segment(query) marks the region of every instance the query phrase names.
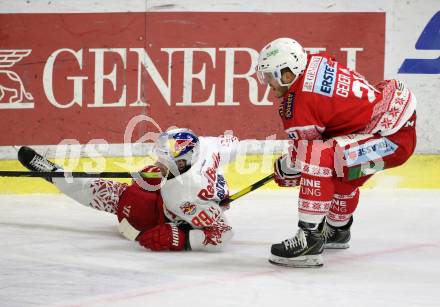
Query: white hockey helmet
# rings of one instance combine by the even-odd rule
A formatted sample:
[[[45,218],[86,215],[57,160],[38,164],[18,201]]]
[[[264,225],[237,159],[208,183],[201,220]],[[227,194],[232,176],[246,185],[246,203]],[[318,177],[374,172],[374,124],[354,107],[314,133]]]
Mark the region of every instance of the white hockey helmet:
[[[178,128],[167,131],[160,134],[154,145],[154,153],[158,156],[158,161],[166,165],[170,170],[175,169],[177,161],[182,160],[186,161],[186,166],[190,166],[198,159],[200,143],[199,139],[195,133],[189,129],[183,128]]]
[[[281,86],[290,86],[298,79],[300,75],[304,73],[307,63],[307,54],[302,46],[296,41],[290,38],[278,38],[266,45],[260,52],[256,69],[257,76],[260,83],[265,85],[269,83],[269,80],[276,79]],[[295,74],[295,78],[291,83],[287,84],[283,83],[281,79],[281,70],[288,67],[292,73]]]

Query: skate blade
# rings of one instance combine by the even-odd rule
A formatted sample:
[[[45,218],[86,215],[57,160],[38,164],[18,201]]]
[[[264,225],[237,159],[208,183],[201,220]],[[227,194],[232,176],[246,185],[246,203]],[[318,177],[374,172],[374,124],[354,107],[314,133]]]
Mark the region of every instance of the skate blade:
[[[346,249],[350,247],[349,243],[326,243],[324,247],[326,249]]]
[[[272,254],[268,261],[272,264],[281,266],[299,268],[306,268],[319,267],[323,266],[323,260],[322,255],[315,255],[301,256],[293,258],[286,258],[280,257],[273,255]]]

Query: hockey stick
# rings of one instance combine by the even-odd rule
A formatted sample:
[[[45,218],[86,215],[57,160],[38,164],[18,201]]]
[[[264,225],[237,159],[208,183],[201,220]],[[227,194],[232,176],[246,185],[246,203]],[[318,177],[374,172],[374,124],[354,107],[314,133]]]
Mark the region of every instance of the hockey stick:
[[[46,177],[55,178],[69,177],[84,178],[131,178],[137,174],[144,178],[159,178],[161,177],[160,173],[150,172],[131,173],[125,172],[103,172],[97,173],[75,172],[40,172],[18,171],[0,171],[0,177],[39,177],[48,178]],[[249,186],[228,197],[220,202],[220,206],[224,206],[253,191],[270,182],[274,178],[274,174],[272,173]],[[123,236],[132,241],[135,241],[141,232],[136,229],[124,218],[118,226],[118,230]]]
[[[274,174],[273,173],[265,177],[245,188],[237,192],[225,199],[224,199],[220,202],[220,206],[222,206],[226,205],[239,198],[253,191],[270,182],[274,178]]]
[[[220,206],[224,206],[253,191],[270,182],[274,178],[274,174],[272,173],[249,186],[245,188],[225,199],[220,202]],[[120,223],[118,227],[119,232],[126,238],[134,242],[141,233],[142,232],[138,230],[131,225],[125,217]]]
[[[137,174],[144,178],[159,178],[161,177],[160,173],[154,172],[135,172],[131,173],[127,172],[101,172],[97,173],[77,172],[41,172],[19,171],[0,171],[0,177],[30,177],[53,178],[73,177],[76,178],[131,178]],[[260,187],[266,184],[274,178],[274,174],[270,174],[251,185],[223,200],[219,205],[226,205],[235,200]]]
[[[160,173],[152,172],[135,172],[131,173],[127,172],[101,172],[97,173],[77,172],[40,172],[18,171],[0,171],[0,177],[31,177],[54,178],[70,177],[79,178],[133,178],[133,175],[139,174],[142,178],[159,178],[161,177]]]

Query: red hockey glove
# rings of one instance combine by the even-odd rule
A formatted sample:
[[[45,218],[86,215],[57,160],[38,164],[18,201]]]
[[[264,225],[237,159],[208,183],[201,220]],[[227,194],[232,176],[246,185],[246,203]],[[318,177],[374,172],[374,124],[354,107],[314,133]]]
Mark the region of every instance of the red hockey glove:
[[[274,164],[274,171],[275,177],[274,179],[277,184],[282,187],[294,187],[300,184],[301,173],[295,169],[291,162],[289,155],[283,155],[276,160]]]
[[[180,229],[173,223],[165,223],[157,226],[150,230],[143,232],[138,238],[139,244],[153,251],[163,251],[167,250],[174,251],[180,251],[184,249],[185,245],[186,236],[185,232]]]

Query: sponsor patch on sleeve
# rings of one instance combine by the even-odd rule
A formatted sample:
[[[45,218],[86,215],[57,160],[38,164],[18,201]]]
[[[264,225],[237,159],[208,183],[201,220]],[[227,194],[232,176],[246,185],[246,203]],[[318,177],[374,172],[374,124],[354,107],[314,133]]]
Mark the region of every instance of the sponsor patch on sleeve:
[[[313,89],[313,92],[326,96],[331,97],[333,96],[334,89],[336,81],[337,66],[337,62],[329,62],[327,59],[323,58],[318,67],[316,74],[316,78]]]
[[[305,76],[302,91],[305,92],[312,92],[314,87],[315,82],[318,69],[323,58],[320,56],[312,56],[311,60],[310,60]]]
[[[287,119],[291,119],[293,116],[294,104],[295,96],[295,92],[290,92],[287,98],[284,103],[284,117]]]
[[[346,163],[346,166],[351,167],[351,166],[360,165],[367,162],[372,161],[378,160],[384,157],[388,156],[392,154],[397,150],[398,147],[399,146],[384,137],[383,138],[377,139],[372,140],[360,145],[344,150],[344,155]]]

